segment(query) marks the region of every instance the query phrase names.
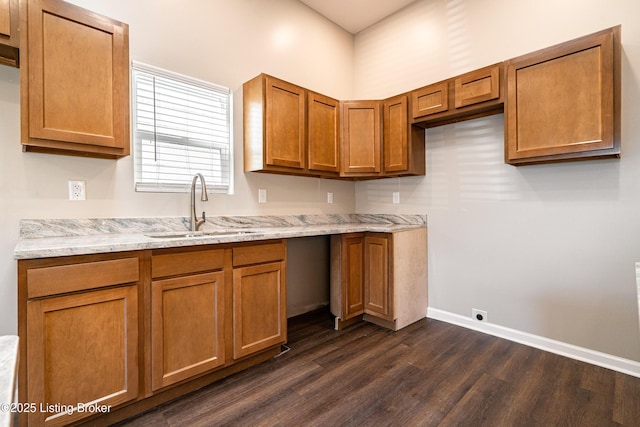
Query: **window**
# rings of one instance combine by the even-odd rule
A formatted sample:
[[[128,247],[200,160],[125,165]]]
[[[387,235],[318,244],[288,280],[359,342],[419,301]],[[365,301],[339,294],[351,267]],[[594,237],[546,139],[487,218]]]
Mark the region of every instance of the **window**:
[[[197,173],[203,173],[209,192],[232,193],[232,175],[231,91],[227,88],[138,63],[132,63],[132,95],[135,185],[136,191],[175,192],[189,191],[193,176]]]

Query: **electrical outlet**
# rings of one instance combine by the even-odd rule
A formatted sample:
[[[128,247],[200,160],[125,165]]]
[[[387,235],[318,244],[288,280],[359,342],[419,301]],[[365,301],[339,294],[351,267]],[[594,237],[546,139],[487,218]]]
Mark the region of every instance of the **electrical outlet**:
[[[259,189],[258,192],[258,202],[261,203],[266,203],[267,201],[267,190],[265,189]]]
[[[482,322],[488,322],[487,311],[476,309],[472,309],[472,318],[477,321]]]
[[[327,203],[332,204],[334,199],[333,198],[333,193],[331,192],[327,192]]]
[[[85,181],[68,181],[68,186],[69,200],[75,201],[79,201],[86,200]]]
[[[392,196],[393,204],[399,204],[400,202],[400,193],[398,192],[393,192]]]

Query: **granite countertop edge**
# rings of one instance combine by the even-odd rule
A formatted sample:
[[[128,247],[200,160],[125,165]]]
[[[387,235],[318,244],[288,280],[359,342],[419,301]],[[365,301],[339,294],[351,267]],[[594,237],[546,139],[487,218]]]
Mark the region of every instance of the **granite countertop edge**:
[[[193,237],[153,237],[149,235],[168,233],[188,233],[189,218],[80,219],[58,220],[21,220],[20,237],[14,251],[14,259],[18,260],[143,250],[242,242],[363,232],[393,233],[422,227],[426,227],[426,215],[363,215],[351,214],[344,215],[257,216],[253,217],[227,217],[209,218],[201,229],[204,233],[222,231],[232,233],[223,235],[210,235],[204,234]],[[238,230],[250,230],[249,234],[231,234]]]

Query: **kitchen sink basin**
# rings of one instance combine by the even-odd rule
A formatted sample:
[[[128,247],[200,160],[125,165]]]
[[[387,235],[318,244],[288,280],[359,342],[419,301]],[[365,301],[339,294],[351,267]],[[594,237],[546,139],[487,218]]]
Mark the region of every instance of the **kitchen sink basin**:
[[[220,230],[216,231],[206,231],[164,232],[150,233],[144,235],[152,238],[164,239],[179,238],[193,238],[216,237],[231,236],[252,234],[257,233],[257,231],[249,230]]]

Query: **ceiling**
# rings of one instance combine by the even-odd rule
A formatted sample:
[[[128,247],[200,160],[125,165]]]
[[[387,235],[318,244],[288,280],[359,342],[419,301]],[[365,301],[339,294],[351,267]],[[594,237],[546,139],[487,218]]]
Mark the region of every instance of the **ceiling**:
[[[414,2],[416,0],[300,0],[300,1],[351,33],[355,34]]]

